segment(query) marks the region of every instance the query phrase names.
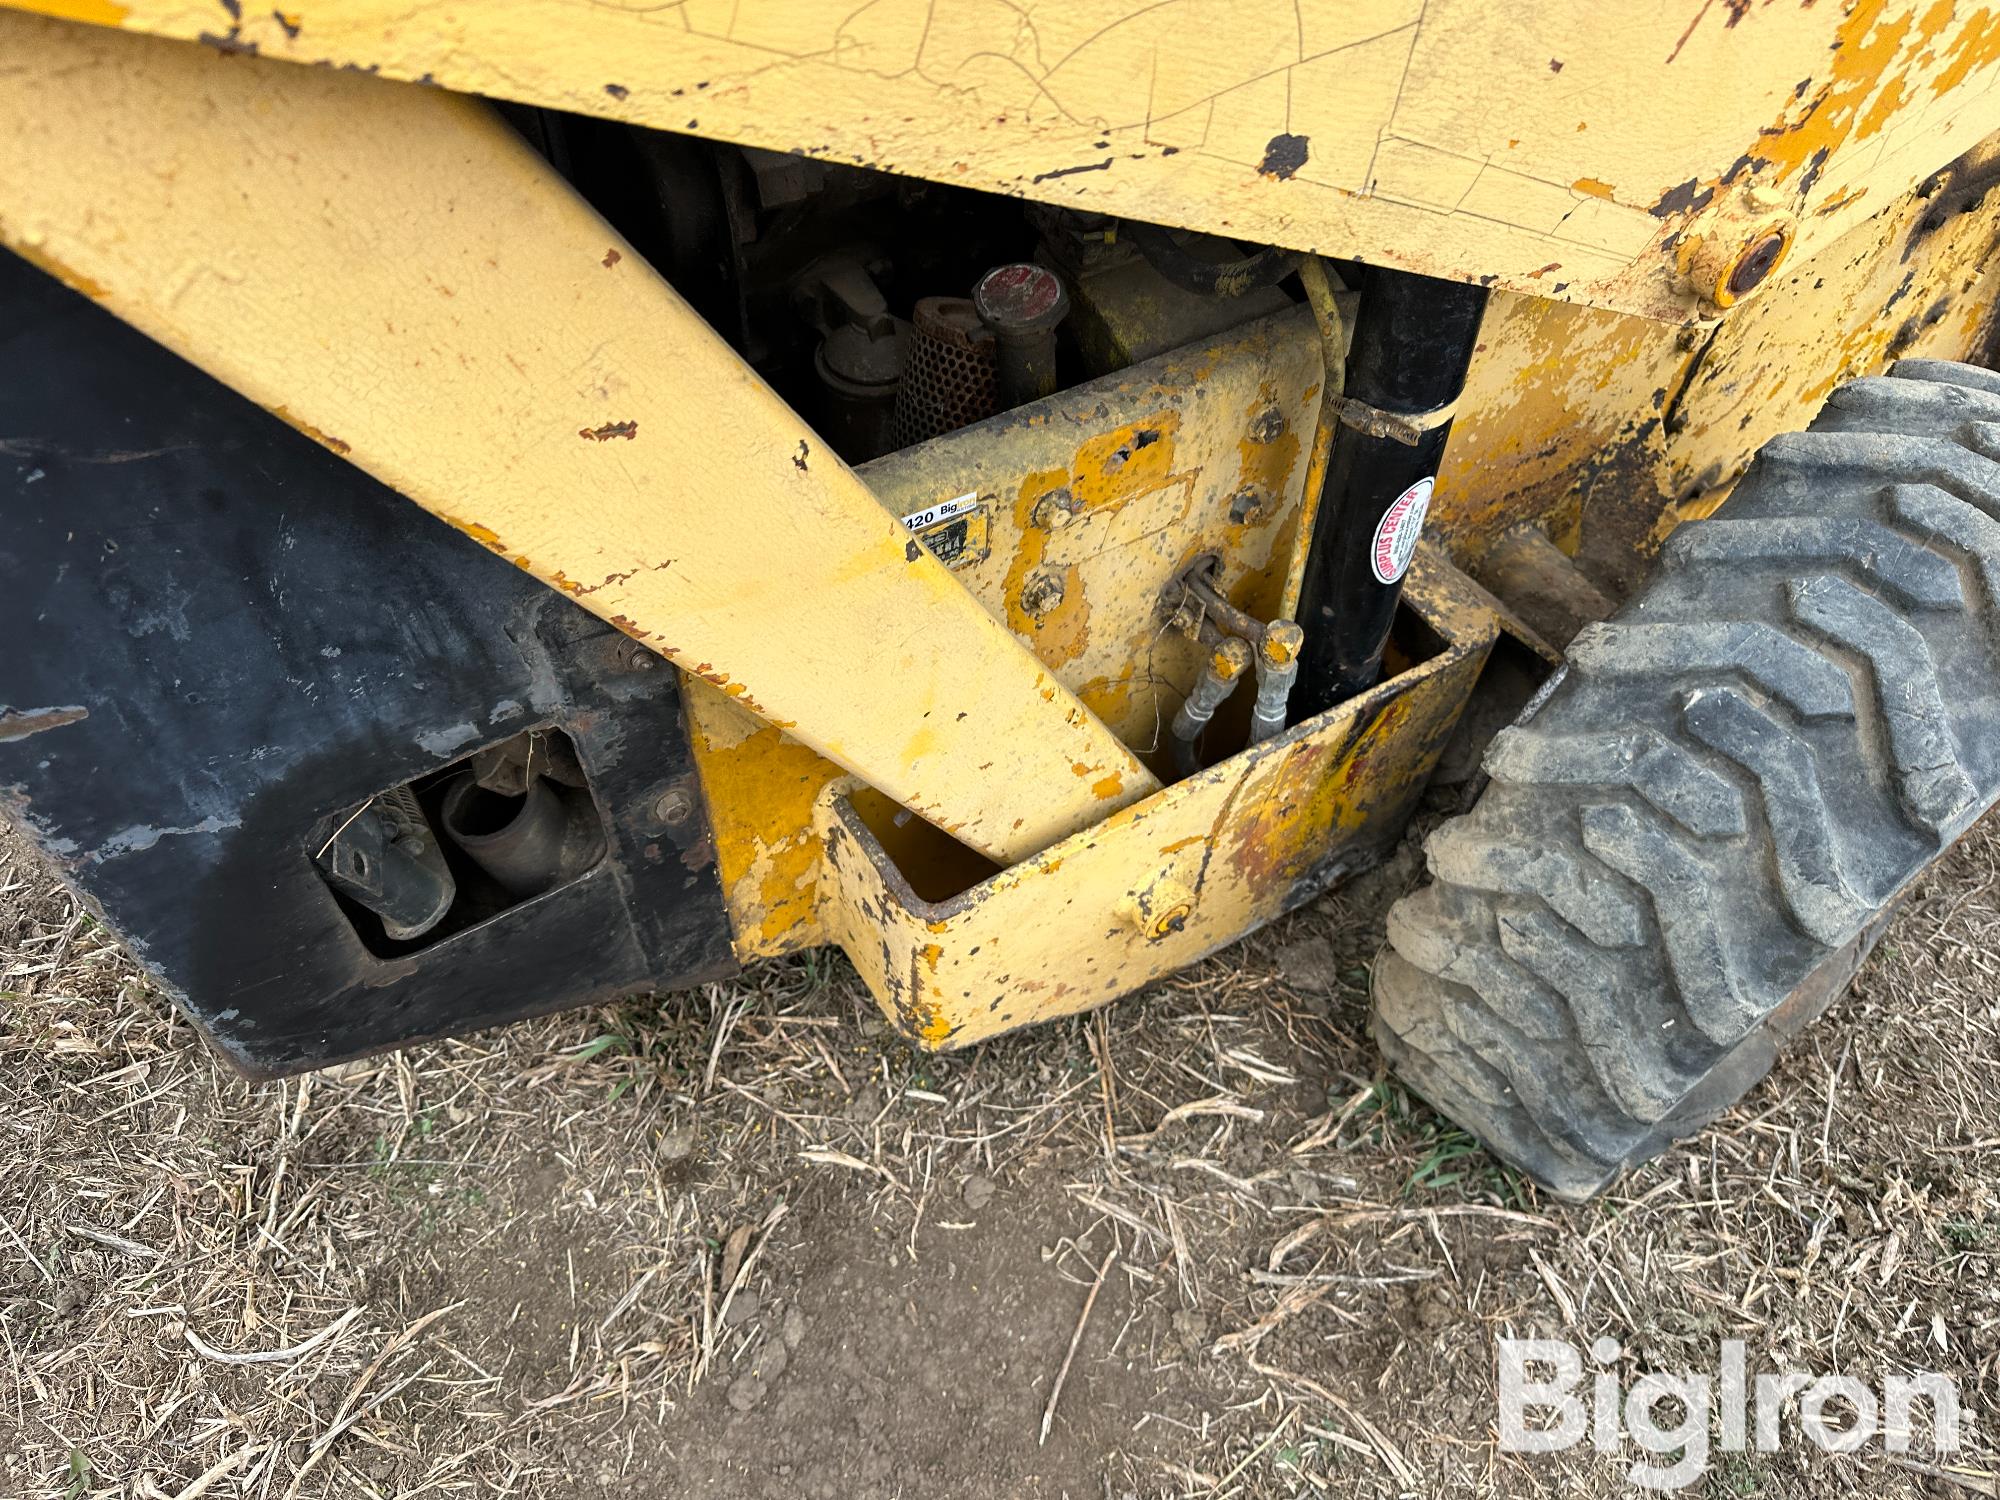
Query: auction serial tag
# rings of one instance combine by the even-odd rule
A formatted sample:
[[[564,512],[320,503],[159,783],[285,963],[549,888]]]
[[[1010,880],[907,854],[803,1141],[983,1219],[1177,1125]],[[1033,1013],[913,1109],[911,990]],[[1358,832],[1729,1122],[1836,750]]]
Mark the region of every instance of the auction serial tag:
[[[984,560],[990,553],[986,512],[976,492],[970,492],[907,514],[900,519],[934,555],[949,568],[956,569],[967,567]]]
[[[978,497],[976,492],[971,492],[904,515],[901,519],[904,525],[912,531],[917,532],[968,513],[978,507]]]

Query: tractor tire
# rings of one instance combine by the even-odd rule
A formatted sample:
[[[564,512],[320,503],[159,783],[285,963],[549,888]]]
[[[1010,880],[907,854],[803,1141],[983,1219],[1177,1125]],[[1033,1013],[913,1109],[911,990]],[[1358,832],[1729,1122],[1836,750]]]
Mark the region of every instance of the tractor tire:
[[[1717,518],[1686,524],[1668,538],[1649,584],[1613,617],[1576,635],[1563,670],[1485,755],[1490,781],[1472,811],[1437,828],[1426,844],[1432,883],[1394,906],[1374,980],[1374,1035],[1405,1083],[1502,1157],[1564,1198],[1579,1199],[1713,1120],[1765,1075],[1784,1042],[1843,990],[1910,883],[2000,797],[2000,375],[1974,366],[1909,359],[1837,390],[1809,429],[1766,444]]]

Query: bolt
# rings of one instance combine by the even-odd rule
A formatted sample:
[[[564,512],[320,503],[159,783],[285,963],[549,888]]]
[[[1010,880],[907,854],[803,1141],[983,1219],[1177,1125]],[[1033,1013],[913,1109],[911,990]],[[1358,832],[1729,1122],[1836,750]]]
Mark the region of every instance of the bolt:
[[[1047,615],[1062,603],[1065,591],[1062,576],[1054,572],[1044,570],[1031,575],[1023,585],[1020,598],[1022,608],[1030,615],[1038,618]]]
[[[1245,487],[1232,498],[1229,514],[1231,522],[1238,525],[1254,522],[1262,516],[1265,506],[1263,494],[1253,487]]]
[[[642,647],[635,646],[627,653],[627,662],[630,669],[640,671],[650,671],[658,666],[659,658],[652,652]]]
[[[1270,443],[1285,432],[1287,426],[1283,413],[1276,405],[1264,408],[1252,423],[1249,434],[1252,440],[1259,443]]]
[[[1031,515],[1032,524],[1043,530],[1055,530],[1067,525],[1074,517],[1079,507],[1073,493],[1066,487],[1060,487],[1047,493],[1036,502]]]
[[[1784,219],[1747,231],[1727,225],[1714,226],[1700,236],[1688,267],[1688,278],[1693,290],[1718,309],[1727,309],[1767,281],[1785,257],[1793,235],[1793,225]]]
[[[1153,923],[1149,931],[1149,937],[1156,941],[1183,931],[1193,912],[1189,903],[1178,903],[1162,913]]]
[[[659,797],[654,806],[654,816],[657,821],[670,827],[678,826],[686,821],[693,810],[692,801],[685,791],[677,787],[670,789]]]
[[[1761,284],[1782,259],[1789,242],[1788,236],[1783,229],[1775,228],[1766,231],[1743,251],[1728,275],[1726,286],[1732,298],[1744,296]]]

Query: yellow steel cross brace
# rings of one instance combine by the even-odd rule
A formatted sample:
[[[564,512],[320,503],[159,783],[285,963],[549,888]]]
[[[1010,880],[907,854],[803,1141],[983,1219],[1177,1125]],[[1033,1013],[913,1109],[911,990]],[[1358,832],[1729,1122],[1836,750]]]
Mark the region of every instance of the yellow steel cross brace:
[[[0,239],[308,434],[985,854],[1012,863],[1157,788],[1152,774],[877,502],[863,483],[540,158],[478,101],[347,72],[308,69],[0,11],[0,135]]]

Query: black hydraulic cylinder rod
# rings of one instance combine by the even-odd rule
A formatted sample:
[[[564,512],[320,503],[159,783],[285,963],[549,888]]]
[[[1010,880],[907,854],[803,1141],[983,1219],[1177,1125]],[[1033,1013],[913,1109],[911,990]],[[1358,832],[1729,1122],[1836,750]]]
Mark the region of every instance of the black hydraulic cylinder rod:
[[[1347,362],[1344,398],[1351,403],[1337,425],[1303,575],[1298,620],[1306,633],[1300,674],[1291,697],[1291,720],[1297,723],[1374,685],[1450,427],[1448,410],[1463,388],[1486,301],[1486,288],[1371,266],[1362,275],[1358,312]]]

